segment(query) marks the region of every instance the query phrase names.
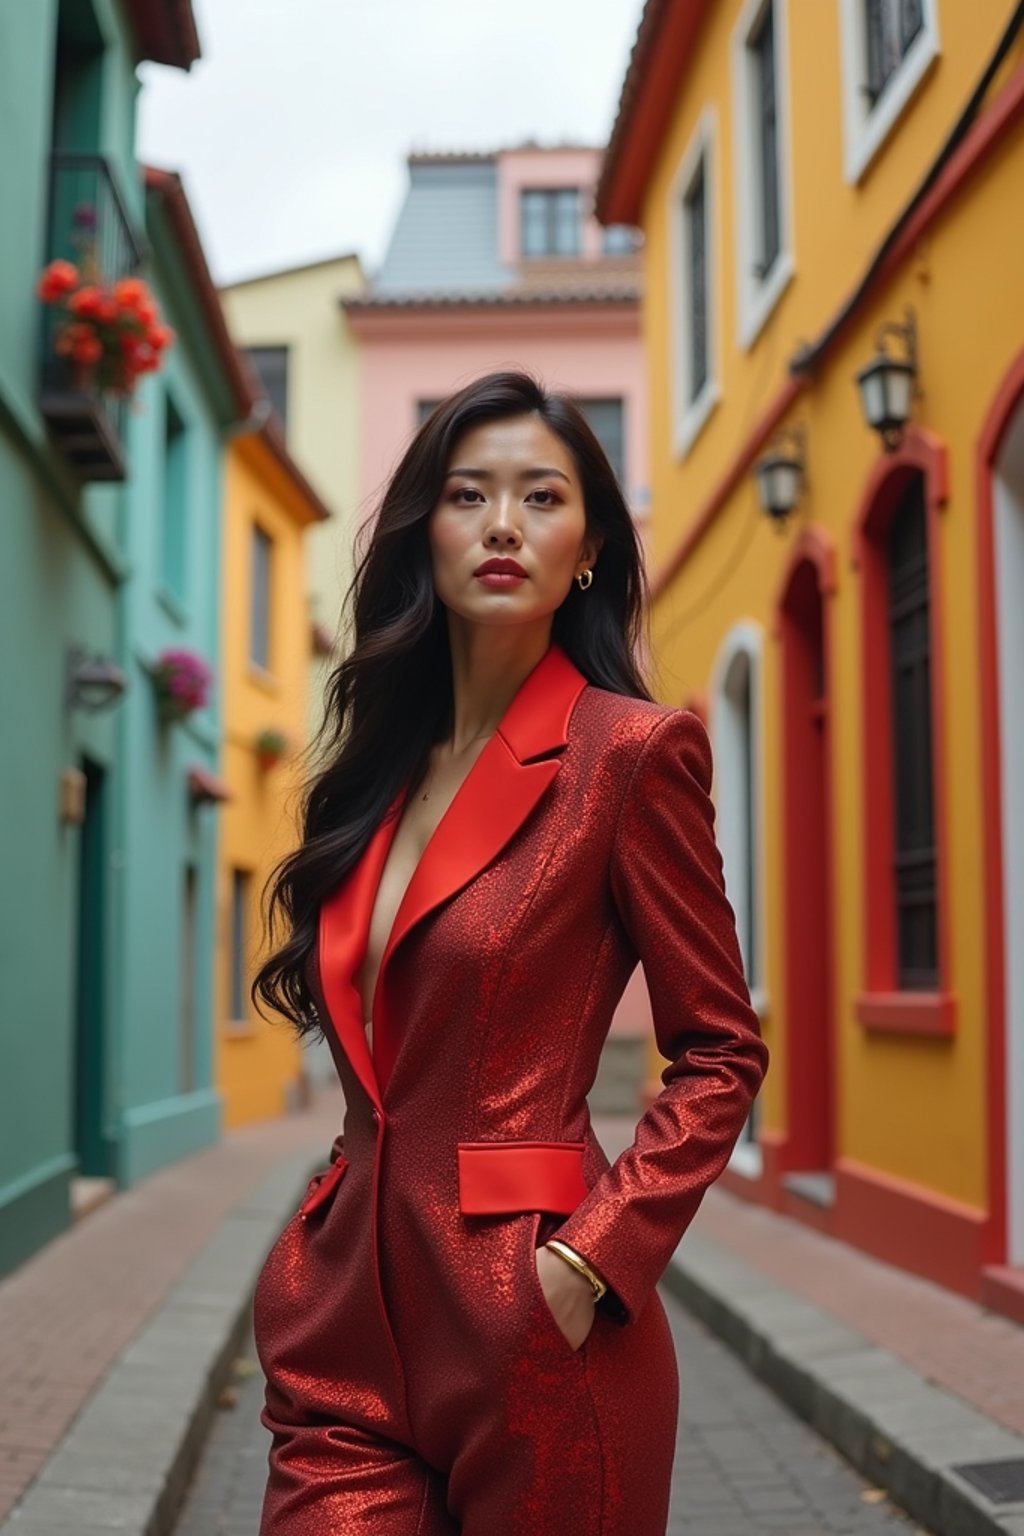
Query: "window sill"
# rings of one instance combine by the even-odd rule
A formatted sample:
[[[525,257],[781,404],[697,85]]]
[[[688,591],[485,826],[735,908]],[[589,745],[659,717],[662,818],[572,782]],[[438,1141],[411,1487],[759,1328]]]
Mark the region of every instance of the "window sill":
[[[927,20],[923,30],[909,49],[896,73],[889,79],[874,105],[866,110],[857,83],[851,78],[846,82],[847,116],[844,172],[848,185],[858,184],[893,131],[939,54],[937,31],[933,21]]]
[[[721,398],[721,390],[716,380],[708,380],[696,398],[677,419],[674,445],[676,460],[683,460],[689,453]]]
[[[947,992],[896,992],[862,993],[855,998],[855,1018],[869,1032],[950,1038],[956,1034],[956,1009],[954,996]]]
[[[777,256],[770,270],[761,278],[751,275],[741,280],[740,311],[742,317],[739,340],[742,349],[747,350],[753,346],[795,274],[795,263],[790,249],[783,249]]]
[[[257,1032],[251,1022],[247,1019],[233,1020],[229,1019],[224,1021],[224,1037],[229,1040],[244,1040],[254,1038]]]
[[[174,623],[181,628],[187,627],[189,616],[187,610],[179,598],[166,587],[162,585],[157,587],[156,592],[157,601]]]
[[[273,673],[250,661],[247,673],[248,681],[270,695],[275,697],[280,694],[280,683]]]

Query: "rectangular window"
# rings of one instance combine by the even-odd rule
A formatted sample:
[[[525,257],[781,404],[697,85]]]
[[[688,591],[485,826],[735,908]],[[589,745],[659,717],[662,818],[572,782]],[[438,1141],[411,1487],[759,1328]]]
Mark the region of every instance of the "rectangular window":
[[[864,0],[865,12],[864,21],[867,49],[867,89],[870,102],[874,104],[890,80],[896,73],[924,25],[923,0]]]
[[[544,188],[540,189],[523,189],[520,194],[521,254],[525,257],[560,256],[575,256],[580,254],[580,194],[578,188]]]
[[[758,277],[765,278],[779,254],[779,177],[774,9],[773,0],[768,0],[755,31],[747,42],[752,58],[751,82],[753,89],[752,112],[758,151],[755,169],[755,199],[757,211],[758,239],[755,264]]]
[[[624,403],[621,398],[581,399],[579,403],[582,411],[604,450],[621,485],[625,485]]]
[[[912,991],[938,987],[936,855],[934,829],[930,668],[929,583],[923,478],[915,476],[889,530],[888,551],[892,718],[894,753],[894,869],[899,987]]]
[[[229,1020],[236,1023],[246,1021],[248,1014],[248,1002],[247,949],[249,925],[248,921],[249,901],[252,877],[249,871],[235,868],[232,873]]]
[[[187,479],[188,436],[184,422],[168,392],[164,394],[163,495],[161,541],[161,579],[164,587],[175,597],[184,602],[186,592],[188,503]]]
[[[271,666],[270,647],[270,618],[272,539],[258,524],[254,524],[252,532],[252,551],[251,568],[252,584],[250,638],[250,660],[259,667],[269,671]]]
[[[416,403],[416,421],[417,427],[422,425],[428,418],[440,403],[440,399],[419,399]]]
[[[188,863],[184,869],[182,908],[180,1003],[180,1092],[192,1092],[196,1086],[196,1038],[198,1023],[196,975],[198,956],[197,932],[198,874],[196,866]]]
[[[626,255],[633,254],[639,247],[642,241],[642,236],[639,230],[630,225],[609,225],[602,229],[602,254],[607,256]]]
[[[794,272],[791,232],[791,160],[788,102],[788,0],[745,0],[732,36],[733,87],[736,123],[735,146],[736,249],[740,345],[749,349],[775,309]]]
[[[686,302],[689,321],[689,366],[685,392],[687,406],[694,403],[707,382],[709,373],[707,296],[708,274],[705,163],[702,154],[692,181],[684,196],[684,229]]]
[[[289,350],[287,346],[262,346],[245,348],[248,357],[256,369],[264,389],[282,425],[287,426],[288,410],[288,392]]]

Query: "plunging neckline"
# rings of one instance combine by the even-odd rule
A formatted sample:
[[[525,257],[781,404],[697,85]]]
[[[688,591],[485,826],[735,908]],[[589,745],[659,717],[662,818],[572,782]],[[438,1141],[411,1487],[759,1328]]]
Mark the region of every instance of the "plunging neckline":
[[[413,786],[409,783],[401,795],[394,826],[368,905],[366,940],[354,970],[354,979],[360,999],[363,1028],[367,1032],[372,1051],[375,1045],[375,1035],[370,1035],[376,1013],[381,978],[405,900],[432,845],[481,761],[500,736],[501,724],[500,720],[492,735],[486,739],[467,770],[423,847],[396,906],[386,939],[380,953],[368,1018],[361,986],[362,974],[366,959],[379,895],[390,856],[412,797]]]

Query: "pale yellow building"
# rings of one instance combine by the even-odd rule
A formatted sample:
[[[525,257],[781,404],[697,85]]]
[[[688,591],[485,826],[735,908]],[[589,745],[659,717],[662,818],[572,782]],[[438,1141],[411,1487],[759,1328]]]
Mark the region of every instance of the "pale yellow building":
[[[287,1023],[261,1019],[249,999],[250,981],[264,942],[263,891],[272,866],[297,842],[296,817],[302,772],[299,757],[307,742],[307,702],[312,655],[311,629],[306,598],[306,538],[327,524],[330,513],[289,454],[276,418],[271,417],[260,432],[232,439],[226,452],[222,565],[223,772],[230,795],[221,812],[218,882],[216,1082],[224,1103],[224,1124],[231,1127],[274,1116],[302,1101],[305,1090],[303,1056]]]
[[[289,451],[302,466],[316,492],[331,509],[331,516],[311,531],[306,541],[306,581],[317,662],[311,672],[309,717],[312,730],[320,724],[323,685],[329,669],[328,647],[337,637],[341,599],[353,572],[352,542],[359,515],[359,357],[341,301],[364,290],[365,278],[357,255],[345,255],[263,275],[223,288],[220,295],[233,337],[254,363],[284,429]]]

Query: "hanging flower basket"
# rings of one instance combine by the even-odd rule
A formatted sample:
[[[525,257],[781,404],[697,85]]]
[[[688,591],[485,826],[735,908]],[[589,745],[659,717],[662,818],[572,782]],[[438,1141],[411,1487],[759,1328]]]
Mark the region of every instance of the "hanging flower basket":
[[[267,728],[258,733],[254,742],[254,748],[259,766],[265,773],[273,768],[286,756],[289,749],[289,742],[287,736],[277,728]]]
[[[36,280],[38,297],[55,311],[50,334],[54,355],[68,360],[74,387],[85,392],[93,390],[130,398],[141,376],[160,369],[166,348],[175,340],[175,333],[163,323],[158,306],[145,280],[135,275],[110,276],[102,271],[97,250],[98,214],[94,203],[82,202],[74,210],[70,239],[79,260],[53,259]]]
[[[197,653],[181,648],[169,648],[160,653],[154,666],[153,677],[160,717],[165,722],[181,721],[208,703],[214,675],[207,662]]]

